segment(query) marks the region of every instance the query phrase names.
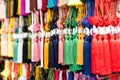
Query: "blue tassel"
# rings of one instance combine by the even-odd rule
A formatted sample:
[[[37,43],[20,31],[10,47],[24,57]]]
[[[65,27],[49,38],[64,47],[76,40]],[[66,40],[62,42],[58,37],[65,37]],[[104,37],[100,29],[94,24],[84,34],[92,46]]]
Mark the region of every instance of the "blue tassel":
[[[55,39],[53,41],[54,45],[53,43],[54,47],[54,51],[55,53],[54,52],[55,58],[54,63],[56,68],[60,68],[60,65],[58,63],[58,35],[55,35]]]
[[[90,49],[91,45],[91,38],[92,40],[91,36],[87,36],[86,34],[84,42],[84,51],[83,49],[84,55],[83,56],[84,58],[83,62],[84,60],[83,70],[83,74],[90,75],[88,76],[93,76],[91,73],[91,60],[90,62],[91,58],[90,53],[91,55],[90,51],[91,53],[91,47]],[[86,27],[90,29],[92,28],[92,27],[89,22],[89,17],[94,15],[94,0],[87,0],[87,13],[85,14],[87,14],[85,18],[82,19],[81,23],[84,28],[86,28]]]
[[[85,36],[84,45],[84,51],[83,49],[84,55],[83,54],[84,59],[83,61],[84,61],[83,69],[83,73],[87,75],[91,75],[91,64],[90,61],[91,63],[90,59],[91,61],[90,56],[90,51],[91,53],[90,46],[91,46],[89,40],[90,42],[90,37],[89,36]]]
[[[69,72],[68,75],[68,80],[74,80],[74,72]]]
[[[54,54],[53,41],[53,37],[50,37],[49,50],[49,68],[54,68],[54,59],[55,61],[54,57],[55,58],[54,55]]]

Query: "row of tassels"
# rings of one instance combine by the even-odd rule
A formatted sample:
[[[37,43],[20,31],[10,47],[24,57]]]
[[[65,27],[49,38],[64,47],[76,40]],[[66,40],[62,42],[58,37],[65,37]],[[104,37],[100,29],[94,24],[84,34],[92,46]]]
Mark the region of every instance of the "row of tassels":
[[[119,63],[120,59],[120,53],[119,46],[120,48],[120,43],[119,32],[120,34],[119,27],[119,18],[117,17],[115,11],[116,13],[116,1],[110,0],[106,1],[108,0],[101,0],[99,1],[95,0],[95,9],[94,13],[95,15],[89,19],[90,24],[93,26],[92,42],[91,49],[91,72],[95,74],[102,75],[108,75],[112,73],[113,72],[118,72],[120,71],[120,67]],[[101,13],[100,15],[99,10]],[[102,4],[105,3],[105,5]],[[99,9],[100,7],[100,10]]]

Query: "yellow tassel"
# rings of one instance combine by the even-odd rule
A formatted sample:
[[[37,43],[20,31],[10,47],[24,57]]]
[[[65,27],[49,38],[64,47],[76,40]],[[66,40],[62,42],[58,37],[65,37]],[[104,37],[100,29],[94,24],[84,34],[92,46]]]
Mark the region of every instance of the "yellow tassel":
[[[35,80],[41,80],[40,75],[40,66],[36,66],[36,70],[35,72],[36,76],[35,74]]]
[[[17,13],[19,15],[20,15],[21,7],[20,3],[21,5],[21,0],[18,0],[18,4],[17,8],[18,6]]]
[[[44,50],[44,69],[48,69],[48,65],[49,53],[49,38],[47,38],[45,39]]]
[[[45,31],[48,32],[50,29],[50,25],[49,25],[52,20],[52,16],[51,18],[53,12],[51,11],[53,10],[48,9],[47,12],[47,18],[45,27]]]
[[[8,57],[13,57],[13,38],[11,37],[12,29],[14,25],[14,18],[10,18],[10,25],[8,29],[8,33],[11,35],[8,37]]]
[[[84,39],[84,35],[78,35],[78,40],[77,49],[77,53],[76,64],[81,65],[83,65],[83,51]]]
[[[22,63],[20,63],[19,68],[19,74],[21,78],[22,75]]]

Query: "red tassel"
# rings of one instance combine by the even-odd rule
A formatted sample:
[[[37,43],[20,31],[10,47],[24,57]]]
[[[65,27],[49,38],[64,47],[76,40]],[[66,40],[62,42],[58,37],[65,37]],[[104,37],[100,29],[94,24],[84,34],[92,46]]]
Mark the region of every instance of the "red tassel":
[[[98,38],[98,43],[99,55],[100,53],[99,58],[99,62],[100,68],[98,70],[100,71],[99,74],[104,73],[105,73],[104,66],[105,68],[104,64],[104,60],[103,55],[104,57],[103,48],[102,36],[99,35]]]
[[[116,68],[117,72],[120,71],[120,61],[119,63],[120,59],[120,48],[119,50],[120,46],[120,39],[117,37],[119,37],[118,34],[115,36],[116,42],[116,62],[117,66],[116,64],[117,70]]]
[[[104,57],[104,67],[105,73],[103,73],[103,75],[107,75],[111,74],[111,68],[110,55],[109,45],[106,34],[104,37],[103,44]]]
[[[118,39],[118,44],[117,42],[118,46],[118,50],[117,48],[118,52],[118,58],[119,60],[117,60],[118,62],[118,67],[119,65],[118,70],[119,72],[120,70],[120,62],[118,61],[120,61],[120,39]]]
[[[98,43],[96,37],[96,35],[94,33],[93,36],[91,46],[91,69],[92,73],[96,74],[100,72],[99,69],[99,65],[100,67],[99,62],[99,56],[98,47]]]
[[[112,65],[111,63],[111,68],[112,72],[116,72],[116,69],[115,71],[116,67],[116,57],[115,53],[116,55],[115,50],[115,46],[116,48],[114,37],[115,36],[111,35],[109,43],[110,45],[110,53],[111,61]]]

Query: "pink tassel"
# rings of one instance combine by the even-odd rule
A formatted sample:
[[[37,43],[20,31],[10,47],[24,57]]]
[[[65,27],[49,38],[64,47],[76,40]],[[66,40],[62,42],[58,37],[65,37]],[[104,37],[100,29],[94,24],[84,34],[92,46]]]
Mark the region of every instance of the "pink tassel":
[[[64,41],[63,36],[59,36],[59,40],[58,53],[58,63],[63,65],[64,64],[63,61],[63,53],[64,45]]]

